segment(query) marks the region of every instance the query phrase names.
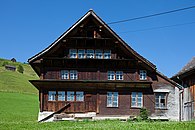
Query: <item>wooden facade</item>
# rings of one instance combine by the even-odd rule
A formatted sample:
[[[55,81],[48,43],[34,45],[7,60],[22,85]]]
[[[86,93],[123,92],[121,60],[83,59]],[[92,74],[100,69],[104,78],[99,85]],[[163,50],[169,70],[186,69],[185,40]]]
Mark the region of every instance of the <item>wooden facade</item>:
[[[156,70],[156,66],[141,56],[127,44],[91,10],[90,10],[68,30],[46,49],[29,59],[30,64],[39,76],[41,80],[32,80],[30,81],[39,91],[40,111],[56,111],[69,102],[71,106],[64,110],[65,113],[80,113],[95,112],[97,116],[110,115],[138,115],[140,108],[144,107],[147,108],[151,116],[160,109],[155,108],[155,94],[154,90],[167,88],[175,91],[176,83],[167,78]],[[63,101],[59,101],[58,92],[63,92],[64,96]],[[164,103],[167,99],[158,99]],[[77,98],[79,91],[81,100]],[[53,91],[54,96],[48,94]],[[163,108],[163,111],[168,111],[168,109]],[[52,101],[48,99],[52,97]],[[70,92],[74,95],[69,95]]]

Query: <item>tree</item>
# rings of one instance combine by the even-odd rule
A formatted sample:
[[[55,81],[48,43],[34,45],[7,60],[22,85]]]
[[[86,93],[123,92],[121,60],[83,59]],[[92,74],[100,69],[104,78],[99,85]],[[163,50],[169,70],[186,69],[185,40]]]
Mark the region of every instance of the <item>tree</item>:
[[[22,65],[19,65],[17,69],[17,70],[19,73],[23,73],[24,71],[24,69]]]

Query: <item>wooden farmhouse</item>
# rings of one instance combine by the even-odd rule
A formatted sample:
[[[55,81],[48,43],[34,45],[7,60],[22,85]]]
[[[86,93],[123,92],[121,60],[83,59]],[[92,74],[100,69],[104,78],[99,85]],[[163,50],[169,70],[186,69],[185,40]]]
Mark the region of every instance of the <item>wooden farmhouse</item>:
[[[39,91],[39,100],[40,104],[39,121],[41,121],[71,118],[87,118],[87,117],[95,119],[118,118],[127,118],[140,115],[140,108],[145,108],[149,111],[150,118],[156,119],[179,120],[180,116],[179,97],[179,89],[176,83],[157,71],[156,66],[140,55],[135,51],[116,34],[100,17],[96,15],[94,11],[90,10],[55,41],[45,49],[28,60],[29,63],[41,79],[39,80],[29,80]]]
[[[195,57],[193,57],[191,61],[184,66],[178,73],[171,78],[173,80],[183,86],[184,86],[184,88],[182,98],[183,100],[181,105],[183,106],[182,108],[183,116],[183,120],[187,121],[192,120],[195,116],[195,103],[194,105],[195,97]]]

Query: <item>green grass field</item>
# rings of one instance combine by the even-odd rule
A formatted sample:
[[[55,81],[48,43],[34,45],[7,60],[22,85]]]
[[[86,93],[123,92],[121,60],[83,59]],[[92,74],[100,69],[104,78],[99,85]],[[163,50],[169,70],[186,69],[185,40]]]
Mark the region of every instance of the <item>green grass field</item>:
[[[38,97],[37,90],[27,81],[30,79],[38,79],[35,73],[32,69],[28,64],[16,63],[6,60],[0,58],[0,130],[20,130],[24,129],[25,130],[37,130],[41,129],[46,130],[62,130],[66,129],[81,130],[85,129],[92,130],[195,130],[195,121],[189,122],[154,122],[150,123],[146,122],[122,122],[117,120],[93,121],[86,120],[73,122],[71,121],[52,122],[46,123],[37,123],[37,119],[39,108]],[[18,72],[14,72],[6,70],[2,64],[6,62],[10,65],[16,65],[14,66],[22,65],[24,69],[24,73],[22,74]]]

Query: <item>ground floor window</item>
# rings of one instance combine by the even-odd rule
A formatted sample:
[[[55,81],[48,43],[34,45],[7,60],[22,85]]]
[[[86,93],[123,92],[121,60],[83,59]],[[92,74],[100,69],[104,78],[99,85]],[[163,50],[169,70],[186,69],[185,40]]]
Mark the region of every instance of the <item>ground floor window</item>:
[[[48,100],[51,101],[55,101],[56,99],[56,91],[49,91],[48,94]]]
[[[74,91],[67,91],[67,101],[74,101]]]
[[[82,91],[48,91],[48,101],[84,101],[84,92]]]
[[[76,101],[84,101],[84,92],[80,91],[76,92]]]
[[[118,92],[107,92],[107,107],[118,107]]]
[[[141,108],[143,105],[143,96],[142,92],[132,92],[131,99],[131,107],[137,107]]]
[[[165,93],[155,93],[155,108],[162,109],[166,109],[167,107],[166,101],[167,103],[166,98],[167,94]]]
[[[58,101],[65,101],[65,91],[58,91]]]

